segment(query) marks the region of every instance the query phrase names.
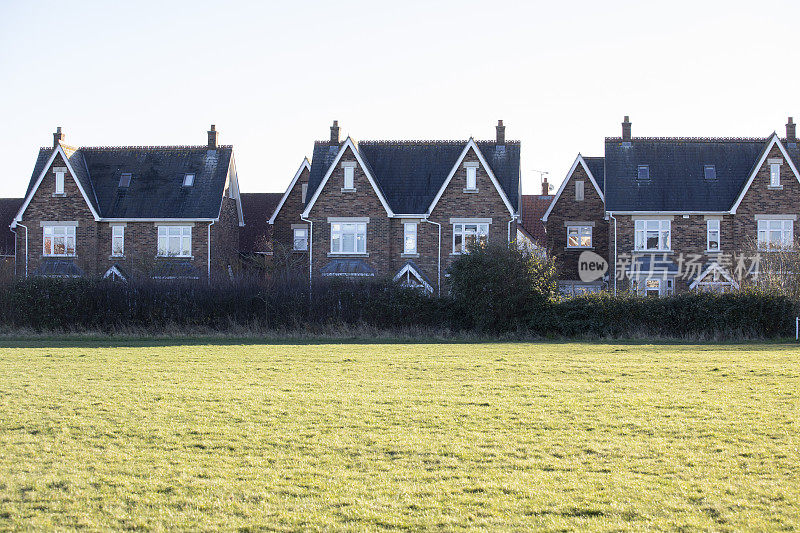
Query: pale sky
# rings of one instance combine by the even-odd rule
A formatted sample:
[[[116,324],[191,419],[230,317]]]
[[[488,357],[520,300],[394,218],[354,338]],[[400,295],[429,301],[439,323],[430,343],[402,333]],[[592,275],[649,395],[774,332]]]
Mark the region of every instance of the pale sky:
[[[494,138],[496,119],[505,119],[508,138],[522,140],[523,193],[540,194],[538,170],[548,171],[557,186],[577,154],[602,155],[604,136],[618,136],[623,115],[631,115],[634,136],[766,136],[776,129],[782,136],[787,115],[800,119],[800,78],[797,23],[800,18],[800,3],[788,1],[552,2],[395,1],[179,2],[37,2],[0,0],[0,152],[6,168],[0,179],[0,197],[23,196],[40,146],[50,146],[55,126],[63,126],[69,145],[122,145],[204,144],[210,123],[220,131],[220,143],[233,144],[242,192],[282,192],[316,139],[327,139],[333,118],[355,139],[439,139]]]

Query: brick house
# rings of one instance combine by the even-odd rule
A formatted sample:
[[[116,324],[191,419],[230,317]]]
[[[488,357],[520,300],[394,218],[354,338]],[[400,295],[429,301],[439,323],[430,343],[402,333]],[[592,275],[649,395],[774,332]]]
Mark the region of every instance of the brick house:
[[[753,251],[763,254],[777,247],[791,246],[794,241],[794,226],[800,213],[800,176],[796,168],[800,157],[793,118],[789,118],[783,140],[775,133],[766,138],[632,138],[630,121],[625,116],[621,137],[606,138],[603,168],[605,185],[599,189],[605,194],[602,207],[596,202],[589,203],[581,218],[597,222],[605,218],[608,229],[608,262],[617,274],[606,279],[608,289],[630,288],[642,294],[662,295],[694,289],[720,291],[734,289],[759,261]],[[554,199],[551,215],[546,220],[549,236],[562,223],[555,217],[563,190]],[[564,268],[563,278],[572,278],[573,272]],[[553,239],[553,247],[563,246],[563,240]]]
[[[14,274],[15,254],[15,235],[10,226],[13,221],[23,202],[23,198],[5,198],[0,200],[0,279],[12,279]]]
[[[53,146],[40,149],[25,197],[10,226],[16,235],[16,272],[18,276],[109,277],[149,276],[157,278],[209,279],[219,272],[227,275],[239,257],[239,229],[244,223],[232,146],[218,145],[218,133],[212,124],[206,146],[73,147],[66,144],[61,128],[55,133]]]
[[[551,204],[553,197],[550,193],[550,186],[546,178],[542,182],[542,194],[538,195],[521,195],[520,215],[517,227],[517,243],[531,251],[540,251],[546,254],[547,246],[547,240],[546,227],[542,219],[543,216]]]
[[[354,141],[349,137],[340,142],[338,122],[334,121],[329,140],[315,142],[311,163],[304,160],[269,221],[273,228],[274,246],[285,246],[307,258],[307,275],[312,279],[318,276],[373,276],[386,277],[433,292],[441,286],[451,263],[473,242],[490,240],[511,241],[516,234],[520,196],[520,142],[506,140],[502,121],[498,122],[496,139],[488,141]]]

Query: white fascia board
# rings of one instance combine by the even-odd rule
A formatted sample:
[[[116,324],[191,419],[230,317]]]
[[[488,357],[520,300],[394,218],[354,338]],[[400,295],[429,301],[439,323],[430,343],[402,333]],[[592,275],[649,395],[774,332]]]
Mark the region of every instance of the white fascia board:
[[[410,263],[406,263],[402,269],[394,276],[393,281],[397,281],[399,279],[406,273],[410,271],[412,273],[422,282],[427,292],[433,292],[433,289],[429,283],[427,283],[421,273],[416,270]]]
[[[579,153],[570,169],[561,184],[557,192],[554,196],[547,210],[541,219],[543,222],[547,222],[549,215],[554,207],[556,202],[560,197],[578,165],[580,164],[586,173],[590,180],[601,201],[605,202],[604,195],[600,189],[593,175],[581,154]]]
[[[215,222],[220,219],[214,218],[100,218],[100,222],[116,223],[125,222],[157,222],[170,223],[193,222]]]
[[[77,185],[96,222],[100,221],[100,217],[94,208],[76,175],[72,166],[60,143],[54,150],[44,167],[33,187],[25,199],[20,209],[10,225],[12,229],[16,227],[17,223],[21,222],[23,214],[42,182],[44,177],[50,168],[56,156],[61,153],[62,158],[67,166],[73,180]]]
[[[245,226],[243,210],[241,203],[240,192],[238,180],[238,175],[235,164],[233,149],[232,148],[228,171],[228,178],[230,183],[229,187],[233,190],[235,195],[234,198],[237,205],[239,225],[241,227]],[[220,203],[220,211],[217,218],[220,219],[222,214],[222,200]]]
[[[302,173],[306,169],[310,171],[311,166],[306,156],[301,164],[295,174],[289,185],[268,221],[270,225],[274,224],[275,219],[288,197]]]
[[[774,145],[777,145],[798,181],[800,184],[800,175],[791,158],[785,149],[776,132],[774,132],[760,159],[752,171],[748,180],[733,206],[729,212],[734,215],[753,182],[758,172],[762,167]]]
[[[635,216],[639,215],[644,216],[654,216],[667,215],[671,216],[690,215],[710,215],[719,216],[729,214],[729,211],[654,211],[621,211],[615,210],[613,211],[606,211],[606,213],[610,213],[614,216],[625,215]]]
[[[479,148],[472,137],[471,137],[450,172],[431,204],[425,216],[426,219],[431,215],[438,202],[455,174],[461,165],[470,148],[473,148],[481,164],[486,171],[489,177],[507,208],[512,216],[516,215],[505,193],[494,175],[493,171],[487,163]]]
[[[694,281],[689,285],[689,290],[693,289],[710,273],[714,270],[718,272],[729,282],[737,289],[739,289],[739,285],[736,281],[722,266],[717,263],[713,263],[708,266],[708,268],[696,277]]]
[[[352,139],[348,136],[328,170],[302,214],[300,218],[308,218],[311,210],[332,174],[348,147],[351,149],[359,165],[365,174],[367,178],[389,217],[393,217],[394,215],[376,182],[364,162]]]

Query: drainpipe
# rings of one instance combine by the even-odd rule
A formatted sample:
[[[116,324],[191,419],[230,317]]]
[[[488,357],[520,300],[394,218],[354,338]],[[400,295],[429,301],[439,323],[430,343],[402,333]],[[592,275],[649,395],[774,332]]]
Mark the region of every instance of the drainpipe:
[[[512,241],[511,240],[511,236],[510,227],[511,223],[515,221],[518,217],[518,215],[512,215],[512,218],[509,220],[508,225],[507,232],[508,236],[507,237],[509,245]]]
[[[612,212],[609,212],[609,216],[614,222],[614,261],[612,274],[614,278],[614,296],[618,295],[617,294],[617,278],[616,274],[617,252],[617,221]]]
[[[17,234],[16,230],[12,227],[9,227],[11,232],[14,233],[15,237],[14,244],[14,276],[16,279],[17,273]]]
[[[211,284],[211,227],[214,223],[213,220],[208,226],[208,261],[207,267],[208,269],[208,283]]]
[[[25,228],[26,232],[25,239],[25,249],[26,253],[25,260],[25,277],[27,280],[28,276],[28,254],[29,256],[28,250],[29,252],[28,245],[28,227],[20,223],[17,223],[18,226]],[[15,263],[16,265],[16,261],[15,259]]]
[[[308,245],[309,259],[309,294],[311,297],[313,273],[312,267],[313,251],[313,221],[305,218],[301,215],[300,220],[309,223],[309,228],[308,237],[309,241]]]
[[[438,227],[438,252],[437,275],[437,293],[440,298],[441,295],[441,224],[436,222],[431,221],[427,218],[424,218],[423,221]]]

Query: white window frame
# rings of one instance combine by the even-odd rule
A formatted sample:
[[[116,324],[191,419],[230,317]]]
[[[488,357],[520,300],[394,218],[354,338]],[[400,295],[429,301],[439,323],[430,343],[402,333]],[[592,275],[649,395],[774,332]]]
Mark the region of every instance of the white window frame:
[[[43,240],[42,255],[45,257],[76,257],[76,225],[72,224],[42,224],[42,231]],[[57,240],[63,239],[64,253],[54,253]],[[47,243],[48,237],[51,242],[50,253],[47,252]],[[72,252],[70,254],[70,244]]]
[[[642,280],[637,284],[638,292],[643,295],[647,296],[649,291],[657,292],[657,296],[666,296],[674,294],[674,280],[671,278],[648,278]]]
[[[188,225],[159,225],[157,228],[158,237],[157,242],[157,257],[181,257],[183,258],[192,257],[192,226]],[[176,253],[171,252],[172,245],[177,242],[178,244]]]
[[[367,222],[364,221],[343,219],[330,221],[330,255],[367,255]],[[351,234],[352,236],[353,249],[351,250],[346,247],[345,242]]]
[[[65,178],[66,172],[60,170],[55,172],[55,189],[54,194],[59,195],[65,194],[64,187],[65,189]]]
[[[344,192],[347,191],[355,191],[354,177],[354,173],[357,162],[343,162],[341,166],[342,166],[343,170],[343,186],[341,190]]]
[[[769,163],[770,169],[770,187],[776,188],[780,187],[780,175],[781,163]]]
[[[489,229],[490,223],[484,222],[459,222],[453,224],[453,254],[462,254],[468,252],[468,241],[474,238],[475,242],[483,241],[488,242]]]
[[[309,231],[307,226],[292,226],[293,244],[293,251],[308,251],[309,235]]]
[[[567,225],[567,248],[576,249],[584,249],[593,247],[593,243],[592,226],[586,225]],[[577,239],[576,244],[570,244],[571,232]],[[588,237],[588,244],[584,244],[584,237]]]
[[[416,255],[418,252],[418,223],[414,222],[403,222],[403,255]]]
[[[124,241],[125,241],[124,235],[125,233],[125,226],[120,224],[116,224],[111,226],[111,257],[124,257],[125,249]],[[119,241],[120,244],[118,253],[116,243]]]
[[[793,226],[794,220],[789,218],[784,219],[780,218],[772,218],[768,219],[761,219],[757,220],[757,241],[759,250],[791,249],[794,243]],[[779,245],[775,247],[773,237],[776,232],[780,234],[779,241]]]
[[[575,201],[584,201],[585,195],[585,182],[582,180],[575,180]]]
[[[465,163],[466,174],[465,187],[464,191],[478,191],[477,180],[477,175],[478,163]]]
[[[707,243],[706,252],[721,252],[721,220],[717,219],[709,219],[706,221],[707,225]],[[716,247],[712,247],[712,243],[715,239],[716,243]]]
[[[195,178],[195,174],[193,173],[186,173],[184,176],[183,183],[182,187],[192,187],[194,183]]]
[[[656,252],[671,251],[671,220],[667,219],[638,219],[634,221],[635,230],[634,241],[634,250],[639,251]],[[653,232],[657,232],[658,246],[654,248],[647,246],[647,234]]]

